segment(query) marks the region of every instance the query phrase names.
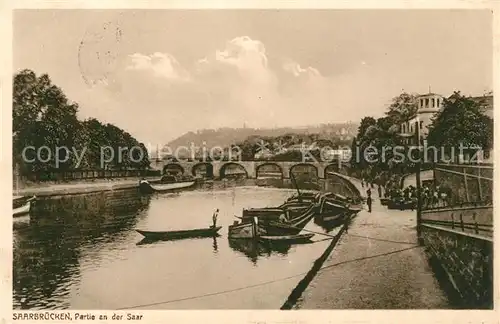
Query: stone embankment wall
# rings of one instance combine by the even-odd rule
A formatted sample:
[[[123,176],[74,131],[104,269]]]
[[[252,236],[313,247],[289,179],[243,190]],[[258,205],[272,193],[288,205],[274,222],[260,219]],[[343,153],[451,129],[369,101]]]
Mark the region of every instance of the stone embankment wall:
[[[450,290],[450,296],[457,307],[473,309],[493,309],[493,206],[491,201],[493,181],[492,177],[493,169],[492,165],[437,165],[434,171],[436,185],[450,189],[451,196],[446,207],[432,208],[422,211],[422,225],[421,230],[422,240],[440,283],[446,283]]]
[[[111,216],[118,211],[124,211],[129,210],[135,212],[148,204],[150,197],[146,196],[140,195],[137,188],[131,188],[133,189],[114,190],[86,193],[57,195],[38,198],[34,205],[32,213],[32,220],[39,221],[51,219],[55,217],[59,219],[72,218],[81,214],[88,218],[101,218],[107,216]]]
[[[459,308],[476,309],[493,309],[493,239],[429,224],[424,224],[422,230],[422,236],[426,251],[437,272],[437,277],[441,283],[446,282],[451,283],[453,301]]]

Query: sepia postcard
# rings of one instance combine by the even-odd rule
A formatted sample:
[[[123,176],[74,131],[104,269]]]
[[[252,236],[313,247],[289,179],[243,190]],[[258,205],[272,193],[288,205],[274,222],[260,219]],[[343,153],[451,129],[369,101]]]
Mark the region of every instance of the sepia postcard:
[[[11,1],[3,7],[2,143],[3,225],[2,254],[4,266],[2,285],[4,322],[65,322],[224,323],[402,323],[497,323],[498,286],[494,262],[494,178],[495,96],[498,89],[499,3],[450,1],[326,2],[131,2]]]

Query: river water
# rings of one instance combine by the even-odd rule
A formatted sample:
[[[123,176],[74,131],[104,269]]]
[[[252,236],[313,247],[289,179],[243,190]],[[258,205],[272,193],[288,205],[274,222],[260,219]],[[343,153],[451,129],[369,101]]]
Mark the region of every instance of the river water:
[[[312,244],[273,247],[232,242],[227,239],[227,228],[246,207],[277,206],[295,192],[285,189],[246,187],[235,187],[222,190],[200,190],[138,198],[141,202],[133,208],[108,208],[106,212],[92,213],[90,208],[75,208],[70,211],[55,211],[41,220],[15,226],[13,236],[13,303],[15,309],[256,309],[279,309],[290,293],[331,241],[317,234]],[[211,223],[212,213],[217,207],[220,211],[217,225],[223,226],[217,238],[192,239],[141,244],[142,237],[134,229],[155,230],[171,230],[208,227]],[[305,228],[324,232],[312,221]]]

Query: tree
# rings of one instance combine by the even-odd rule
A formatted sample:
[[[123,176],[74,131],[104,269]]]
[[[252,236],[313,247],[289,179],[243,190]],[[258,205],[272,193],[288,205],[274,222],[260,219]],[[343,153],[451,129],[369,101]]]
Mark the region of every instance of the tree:
[[[358,147],[357,139],[358,138],[354,137],[351,144],[351,155],[349,163],[351,167],[351,168],[355,169],[357,168],[359,164]]]
[[[417,104],[417,96],[413,94],[409,94],[404,92],[398,96],[393,98],[391,103],[386,113],[387,117],[391,120],[392,124],[400,124],[415,115],[418,109]]]
[[[443,102],[443,109],[432,121],[429,127],[429,133],[427,139],[429,144],[450,153],[452,148],[456,151],[461,144],[465,147],[473,148],[477,147],[487,151],[493,147],[493,120],[484,114],[481,102],[476,101],[469,97],[462,96],[459,92],[455,92],[449,98],[445,98]]]
[[[376,125],[376,120],[372,117],[364,117],[361,121],[358,130],[357,138],[359,139],[363,137],[364,136],[367,129],[371,126]]]
[[[21,171],[32,171],[45,170],[57,167],[64,169],[69,169],[74,161],[70,159],[64,163],[58,164],[55,157],[56,147],[64,146],[70,148],[74,145],[74,132],[78,124],[76,114],[79,106],[75,103],[70,103],[60,88],[52,84],[50,78],[45,74],[39,77],[31,70],[23,70],[14,76],[13,85],[13,151],[16,163],[21,164]],[[51,153],[46,150],[42,151],[42,159],[48,162],[41,162],[39,158],[30,164],[23,163],[21,153],[29,146],[40,147],[45,146],[49,148]],[[64,160],[66,156],[58,157]]]
[[[69,101],[61,89],[52,83],[47,74],[37,77],[33,71],[24,70],[14,75],[13,86],[13,162],[20,166],[21,174],[58,169],[65,170],[96,168],[101,168],[101,150],[106,147],[113,148],[114,160],[110,164],[116,168],[144,168],[149,166],[149,160],[146,148],[128,133],[111,124],[104,125],[97,120],[92,118],[81,122],[77,119],[78,104]],[[49,149],[42,150],[41,159],[34,159],[36,156],[33,150],[26,151],[27,158],[34,162],[27,162],[22,155],[25,149],[30,146],[36,149],[44,147]],[[143,159],[138,159],[141,155],[139,149],[133,150],[132,155],[128,152],[119,157],[119,148],[131,149],[137,147],[143,150]],[[68,157],[66,150],[55,150],[62,147],[71,151]],[[82,157],[81,165],[77,163],[78,157]],[[58,162],[55,152],[60,154]],[[76,152],[79,156],[72,153]]]

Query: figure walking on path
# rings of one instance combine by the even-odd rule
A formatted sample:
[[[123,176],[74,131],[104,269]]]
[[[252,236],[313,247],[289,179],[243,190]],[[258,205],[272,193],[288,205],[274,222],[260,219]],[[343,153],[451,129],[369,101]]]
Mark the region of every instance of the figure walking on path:
[[[381,199],[382,195],[382,189],[380,185],[378,185],[378,195]]]
[[[217,220],[219,209],[216,209],[216,210],[213,215],[212,220],[213,220],[213,224],[212,228],[213,226],[215,229]]]
[[[367,193],[367,200],[368,212],[370,212],[371,214],[372,208],[372,203],[371,192],[370,188],[368,188]]]

